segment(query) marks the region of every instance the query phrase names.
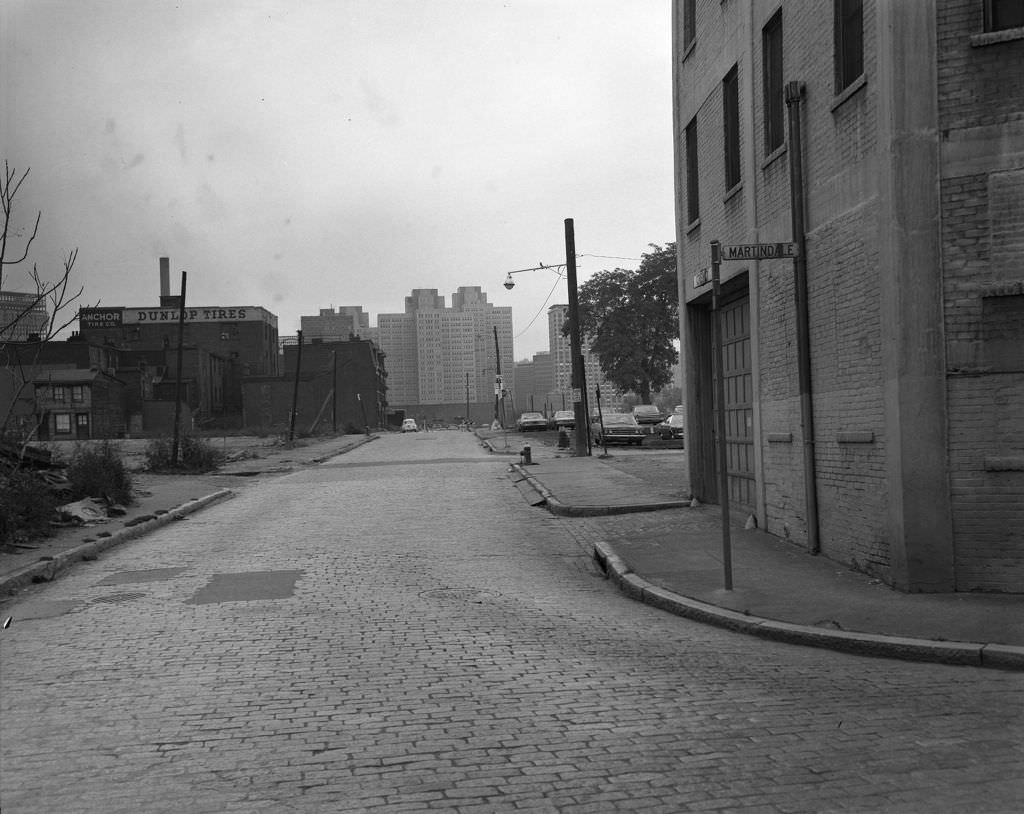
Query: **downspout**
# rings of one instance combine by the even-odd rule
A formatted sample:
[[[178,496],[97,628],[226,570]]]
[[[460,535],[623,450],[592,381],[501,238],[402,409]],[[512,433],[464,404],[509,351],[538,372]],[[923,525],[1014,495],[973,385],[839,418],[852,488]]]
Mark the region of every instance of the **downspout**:
[[[798,363],[805,494],[805,507],[809,554],[820,554],[819,525],[814,442],[808,290],[805,228],[803,163],[801,133],[801,101],[805,85],[793,80],[785,86],[785,99],[788,110],[788,151],[793,241],[797,242],[797,254],[794,263]]]

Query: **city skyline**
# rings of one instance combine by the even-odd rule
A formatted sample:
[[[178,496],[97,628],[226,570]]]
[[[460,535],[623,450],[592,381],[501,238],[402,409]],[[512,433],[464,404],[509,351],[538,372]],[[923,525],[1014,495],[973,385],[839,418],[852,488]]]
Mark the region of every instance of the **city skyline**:
[[[170,256],[173,288],[187,270],[189,300],[207,303],[246,301],[277,314],[282,334],[295,334],[301,316],[332,304],[360,301],[376,318],[425,280],[447,294],[464,285],[479,285],[515,314],[515,358],[525,358],[545,346],[545,307],[567,298],[564,280],[545,270],[518,276],[512,292],[500,286],[510,270],[565,263],[564,219],[575,219],[579,282],[606,268],[635,267],[649,244],[675,240],[672,164],[670,1],[648,0],[625,7],[613,0],[442,0],[292,4],[282,0],[162,3],[151,0],[8,0],[0,5],[0,141],[11,168],[31,171],[16,200],[19,228],[43,212],[32,258],[47,277],[60,269],[65,252],[79,248],[73,280],[85,287],[83,305],[147,302],[157,257]],[[25,279],[6,279],[3,289],[24,290]]]

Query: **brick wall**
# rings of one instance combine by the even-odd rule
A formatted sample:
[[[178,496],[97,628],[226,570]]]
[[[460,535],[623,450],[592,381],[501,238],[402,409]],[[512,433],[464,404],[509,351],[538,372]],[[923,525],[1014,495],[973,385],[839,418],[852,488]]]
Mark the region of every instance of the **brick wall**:
[[[944,307],[947,374],[950,497],[953,513],[957,590],[1024,591],[1024,421],[1024,216],[1024,84],[1024,38],[997,42],[979,35],[983,28],[982,4],[962,0],[938,4],[940,125],[946,157],[941,184]]]

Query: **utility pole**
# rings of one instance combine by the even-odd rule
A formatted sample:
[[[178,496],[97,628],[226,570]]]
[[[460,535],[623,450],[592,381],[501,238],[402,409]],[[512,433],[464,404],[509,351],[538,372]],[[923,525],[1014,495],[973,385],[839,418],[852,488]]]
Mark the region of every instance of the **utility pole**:
[[[337,432],[337,351],[332,349],[332,431],[336,436]]]
[[[567,269],[567,278],[569,299],[570,347],[572,370],[572,381],[574,410],[576,426],[575,437],[575,454],[581,457],[587,455],[589,450],[589,425],[586,411],[584,393],[586,387],[580,328],[576,270],[574,228],[573,219],[569,218],[564,220]]]
[[[499,407],[500,395],[503,388],[503,382],[501,372],[500,352],[498,342],[498,338],[496,324],[493,328],[494,343],[496,356],[495,404],[494,405],[494,421],[502,423],[499,418]]]
[[[179,314],[177,360],[175,409],[171,458],[171,466],[176,467],[178,463],[180,439],[183,355],[183,343],[185,312],[186,285],[187,273],[182,270],[181,277],[181,291],[179,307]]]
[[[302,330],[297,331],[298,348],[294,381],[292,405],[290,422],[289,437],[289,442],[294,440],[295,425],[297,413],[297,405],[299,389],[299,381],[301,368],[302,348]]]

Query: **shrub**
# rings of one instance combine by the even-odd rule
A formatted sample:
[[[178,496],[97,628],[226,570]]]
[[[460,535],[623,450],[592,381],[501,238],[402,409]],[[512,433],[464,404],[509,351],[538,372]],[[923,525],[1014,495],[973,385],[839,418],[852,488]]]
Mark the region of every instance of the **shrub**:
[[[107,440],[98,445],[79,445],[74,451],[67,473],[71,486],[73,500],[89,497],[106,497],[118,503],[127,504],[132,501],[132,482],[121,458],[119,449]]]
[[[22,470],[0,471],[0,542],[29,539],[47,535],[50,529],[49,522],[53,519],[56,507],[60,502],[48,484],[30,471]]]
[[[173,448],[173,440],[167,438],[153,439],[147,446],[145,454],[148,468],[153,471],[184,470],[195,472],[206,472],[216,469],[223,460],[223,454],[203,439],[184,434],[179,440],[178,467],[172,467],[171,463]]]

